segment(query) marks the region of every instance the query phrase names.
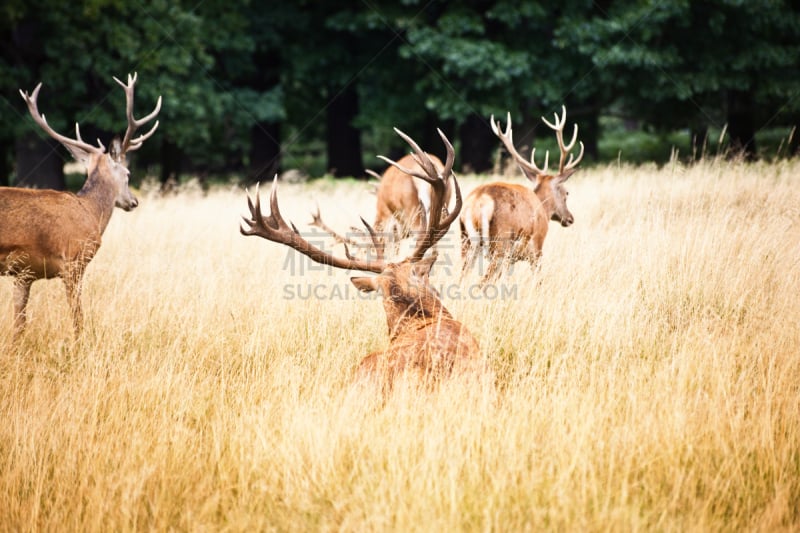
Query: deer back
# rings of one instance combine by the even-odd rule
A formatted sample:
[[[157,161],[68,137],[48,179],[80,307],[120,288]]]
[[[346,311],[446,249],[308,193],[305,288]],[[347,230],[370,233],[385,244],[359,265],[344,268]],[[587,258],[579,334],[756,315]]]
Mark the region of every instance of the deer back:
[[[430,184],[423,180],[414,177],[394,166],[390,165],[382,175],[376,193],[376,217],[375,226],[378,231],[383,230],[387,222],[391,217],[395,217],[404,228],[411,231],[421,231],[425,225],[425,218],[430,208],[432,191]],[[401,166],[418,171],[423,170],[411,154],[407,154],[396,162]],[[446,183],[444,203],[448,205],[452,197],[453,184],[451,176]],[[445,166],[440,159],[434,155],[427,154],[437,170],[442,170]]]

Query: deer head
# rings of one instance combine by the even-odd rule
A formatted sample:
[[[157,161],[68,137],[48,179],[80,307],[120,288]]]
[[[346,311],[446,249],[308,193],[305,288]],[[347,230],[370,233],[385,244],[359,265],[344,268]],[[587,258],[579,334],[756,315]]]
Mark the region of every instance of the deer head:
[[[574,221],[574,217],[567,207],[566,202],[568,193],[563,185],[576,170],[584,154],[584,144],[580,142],[580,152],[577,157],[570,153],[577,141],[578,125],[574,125],[573,136],[569,144],[565,144],[563,137],[566,115],[566,108],[562,104],[562,116],[554,115],[554,122],[550,123],[542,116],[543,122],[549,127],[554,130],[560,151],[560,156],[558,172],[554,174],[548,174],[549,152],[545,155],[544,168],[539,168],[535,162],[535,146],[532,150],[530,160],[523,158],[517,151],[513,143],[511,118],[508,112],[505,131],[501,130],[499,121],[495,121],[493,114],[490,120],[493,132],[503,143],[505,147],[525,175],[534,185],[534,191],[540,199],[545,208],[550,212],[550,218],[565,227],[571,225]]]
[[[383,298],[390,340],[388,348],[368,354],[362,359],[357,372],[359,379],[378,380],[385,392],[391,390],[395,378],[409,374],[422,378],[423,383],[433,384],[440,378],[457,373],[482,373],[486,370],[478,343],[466,328],[449,314],[429,282],[430,270],[436,259],[435,254],[426,254],[445,234],[461,209],[462,199],[457,182],[453,179],[456,201],[452,212],[448,211],[445,199],[446,182],[453,172],[454,148],[440,130],[440,135],[447,148],[447,162],[439,171],[431,159],[404,133],[394,130],[414,148],[413,158],[417,169],[410,169],[384,158],[389,163],[406,173],[429,183],[432,189],[430,214],[423,232],[419,234],[413,251],[407,258],[394,262],[385,261],[383,244],[371,226],[362,220],[373,243],[375,258],[361,259],[352,257],[345,243],[345,258],[337,257],[321,250],[302,238],[294,226],[286,223],[280,214],[277,198],[277,181],[273,182],[269,216],[263,216],[257,191],[254,202],[247,196],[250,213],[240,231],[245,235],[256,235],[288,246],[317,262],[338,268],[373,273],[372,277],[360,276],[351,278],[352,283],[361,291],[379,291]]]
[[[395,128],[398,135],[408,142],[414,150],[413,157],[420,168],[409,169],[381,156],[385,161],[406,173],[424,180],[430,184],[432,189],[431,213],[424,231],[419,234],[415,248],[409,256],[397,262],[385,261],[383,244],[371,226],[361,219],[373,242],[374,257],[363,259],[352,256],[345,243],[345,258],[337,257],[316,247],[301,237],[295,226],[286,223],[280,213],[277,197],[277,176],[273,183],[270,199],[270,215],[262,215],[258,190],[253,201],[248,197],[248,204],[251,216],[244,218],[245,225],[239,229],[243,235],[255,235],[287,246],[307,256],[316,262],[342,269],[374,273],[374,277],[352,276],[351,281],[359,290],[367,292],[378,291],[382,296],[391,338],[396,337],[408,321],[444,314],[449,317],[436,292],[429,284],[428,276],[436,259],[435,255],[426,256],[426,252],[442,238],[460,211],[462,200],[458,183],[454,180],[456,200],[455,206],[450,213],[444,203],[446,184],[451,175],[455,156],[452,145],[443,133],[438,131],[447,149],[447,161],[440,171],[427,154],[409,137]]]
[[[33,119],[46,133],[65,147],[75,159],[85,165],[87,172],[87,180],[78,196],[98,190],[98,183],[101,179],[106,184],[111,184],[116,206],[128,211],[138,206],[138,201],[128,187],[129,175],[127,153],[139,149],[145,140],[152,136],[159,124],[157,120],[148,132],[134,138],[134,134],[139,127],[153,119],[160,111],[161,99],[160,95],[154,111],[141,119],[136,119],[133,114],[134,88],[137,78],[135,73],[133,77],[129,75],[127,85],[115,77],[115,81],[122,87],[126,95],[127,129],[123,139],[113,138],[108,151],[98,138],[96,146],[87,143],[82,140],[78,122],[75,126],[76,139],[64,136],[53,130],[47,122],[45,116],[39,112],[37,100],[42,83],[38,84],[31,95],[21,90],[20,93],[25,101]]]

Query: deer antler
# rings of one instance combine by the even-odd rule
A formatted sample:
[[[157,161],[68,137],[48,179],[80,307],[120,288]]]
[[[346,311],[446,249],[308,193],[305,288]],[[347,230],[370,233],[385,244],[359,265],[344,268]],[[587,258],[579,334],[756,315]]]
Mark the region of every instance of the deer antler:
[[[415,152],[411,154],[415,161],[423,170],[409,169],[383,156],[378,157],[405,173],[430,183],[432,190],[430,212],[429,218],[425,232],[418,238],[416,247],[409,259],[414,262],[423,258],[426,251],[436,244],[447,232],[451,224],[457,217],[462,205],[462,199],[460,190],[457,180],[453,179],[456,198],[456,203],[452,212],[448,213],[444,200],[447,181],[451,178],[455,155],[453,146],[441,130],[437,130],[446,147],[447,155],[443,170],[439,173],[429,155],[423,151],[413,139],[395,127],[394,131],[413,148]],[[446,219],[440,221],[443,211]]]
[[[92,153],[101,154],[105,153],[105,148],[102,143],[98,140],[98,146],[94,146],[87,143],[82,140],[80,135],[78,122],[76,125],[76,139],[69,138],[58,133],[47,123],[45,116],[38,111],[38,106],[37,101],[39,92],[42,86],[41,81],[35,88],[31,95],[21,90],[20,93],[26,103],[30,113],[33,119],[45,132],[70,150],[76,158],[80,159],[80,155],[74,152],[73,149],[83,152],[87,154]]]
[[[508,111],[505,131],[500,130],[500,122],[495,120],[492,114],[490,121],[493,132],[502,142],[506,149],[509,153],[528,176],[533,179],[538,175],[543,175],[547,173],[549,164],[549,151],[546,152],[544,166],[541,170],[535,163],[535,147],[532,149],[531,156],[529,161],[522,157],[517,151],[513,144],[512,131],[512,123],[510,113]]]
[[[240,232],[244,235],[255,235],[277,243],[285,245],[307,256],[315,262],[343,269],[377,273],[382,272],[386,265],[383,257],[382,248],[373,229],[362,219],[371,237],[376,249],[376,260],[360,260],[351,256],[345,244],[347,259],[338,258],[314,246],[304,239],[294,225],[287,224],[280,213],[277,197],[277,174],[274,179],[270,195],[270,212],[269,216],[264,216],[261,211],[259,190],[257,185],[254,203],[248,193],[248,206],[251,214],[251,218],[243,217],[244,222],[247,227],[241,225]]]
[[[365,245],[345,235],[341,235],[335,230],[323,221],[319,206],[317,204],[316,211],[311,213],[312,217],[312,221],[308,225],[318,228],[332,236],[337,243],[343,244],[346,246],[361,247]],[[356,228],[350,228],[354,231],[359,232],[362,237],[364,234],[363,230]]]
[[[578,129],[578,125],[574,124],[573,136],[571,142],[567,145],[564,144],[563,131],[565,125],[566,113],[565,105],[562,105],[562,114],[560,118],[554,112],[554,123],[550,124],[543,116],[542,121],[555,131],[560,151],[561,152],[559,166],[559,176],[562,176],[569,171],[575,168],[582,159],[584,154],[584,145],[580,141],[580,152],[577,158],[573,160],[574,155],[570,153],[577,140]],[[569,153],[569,161],[566,160]]]
[[[158,120],[149,131],[134,139],[133,136],[137,129],[154,118],[159,113],[162,100],[161,96],[159,96],[156,106],[153,112],[140,119],[135,119],[133,114],[134,96],[134,89],[137,78],[137,72],[132,76],[128,74],[128,82],[126,85],[116,77],[113,79],[125,90],[126,100],[126,113],[128,125],[122,144],[122,153],[137,150],[141,147],[144,141],[153,135],[159,124]]]

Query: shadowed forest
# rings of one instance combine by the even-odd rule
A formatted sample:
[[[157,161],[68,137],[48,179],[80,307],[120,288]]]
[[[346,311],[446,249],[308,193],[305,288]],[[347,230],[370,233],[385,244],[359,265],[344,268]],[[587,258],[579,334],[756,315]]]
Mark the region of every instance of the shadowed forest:
[[[397,157],[405,149],[390,129],[398,126],[425,146],[438,146],[434,128],[440,127],[457,146],[458,167],[480,173],[494,168],[497,146],[487,118],[512,113],[520,146],[553,148],[540,120],[566,104],[587,148],[587,161],[667,161],[674,147],[685,160],[722,148],[744,151],[749,158],[784,156],[797,150],[797,136],[792,134],[800,112],[800,10],[795,3],[778,1],[568,1],[555,3],[523,1],[285,2],[133,2],[97,1],[68,4],[52,0],[35,4],[12,0],[0,7],[0,183],[65,188],[62,166],[69,154],[39,133],[26,113],[17,89],[29,91],[42,81],[43,111],[57,131],[69,131],[79,121],[85,138],[107,141],[124,127],[123,104],[112,78],[138,72],[141,110],[163,94],[160,133],[136,156],[133,181],[150,174],[163,181],[226,176],[249,182],[294,168],[306,174],[363,177],[365,168],[380,168],[376,153]]]

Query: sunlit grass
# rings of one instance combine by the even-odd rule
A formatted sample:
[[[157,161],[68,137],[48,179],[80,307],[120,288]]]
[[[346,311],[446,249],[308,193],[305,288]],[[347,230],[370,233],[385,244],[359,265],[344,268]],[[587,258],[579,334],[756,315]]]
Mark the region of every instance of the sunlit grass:
[[[575,224],[566,230],[552,223],[538,271],[519,263],[490,293],[475,292],[476,273],[458,283],[460,263],[455,229],[442,246],[434,277],[451,312],[471,329],[498,378],[494,392],[454,381],[429,394],[400,389],[385,402],[349,384],[360,357],[387,344],[385,319],[380,300],[358,298],[346,273],[316,268],[280,246],[238,233],[238,219],[247,211],[244,190],[184,191],[166,198],[144,192],[138,210],[114,215],[99,253],[87,272],[84,299],[87,321],[84,333],[73,342],[63,288],[58,280],[34,284],[27,330],[15,347],[11,342],[10,280],[0,282],[0,454],[0,528],[7,530],[110,531],[138,529],[221,530],[636,530],[796,530],[800,522],[800,164],[786,161],[769,165],[707,161],[691,167],[605,167],[580,172],[568,183]],[[345,229],[375,212],[368,185],[324,183],[280,186],[283,215],[305,230],[316,201],[330,225]],[[465,193],[479,183],[479,177],[461,179]]]

